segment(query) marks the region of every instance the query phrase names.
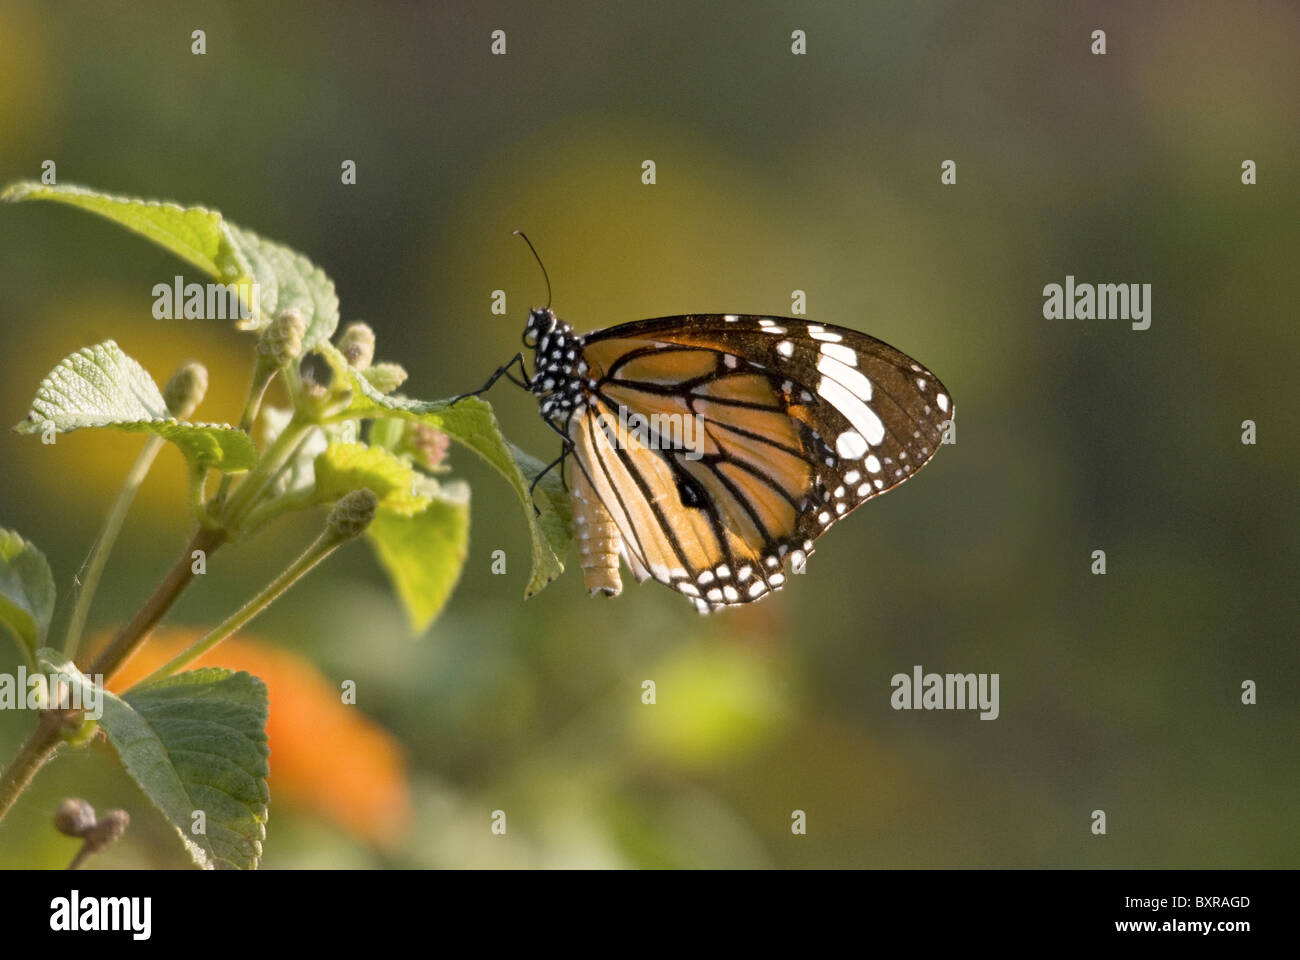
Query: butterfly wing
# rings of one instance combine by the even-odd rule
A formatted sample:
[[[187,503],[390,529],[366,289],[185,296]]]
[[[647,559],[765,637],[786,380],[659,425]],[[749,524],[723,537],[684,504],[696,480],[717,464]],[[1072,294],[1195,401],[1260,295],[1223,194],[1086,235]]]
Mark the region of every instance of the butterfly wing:
[[[583,337],[583,355],[594,383],[586,409],[569,421],[577,467],[619,530],[626,559],[638,577],[647,574],[691,597],[702,610],[756,599],[782,586],[787,558],[800,570],[816,539],[845,514],[909,478],[934,455],[954,410],[946,387],[925,368],[889,345],[856,331],[785,318],[733,315],[690,315],[629,323]],[[697,428],[692,446],[647,442],[646,434],[628,427],[632,416]]]

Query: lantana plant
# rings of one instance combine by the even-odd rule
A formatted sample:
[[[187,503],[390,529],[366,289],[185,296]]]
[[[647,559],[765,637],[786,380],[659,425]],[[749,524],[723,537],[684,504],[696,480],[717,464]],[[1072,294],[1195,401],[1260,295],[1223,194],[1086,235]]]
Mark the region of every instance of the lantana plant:
[[[210,209],[116,196],[68,185],[19,182],[0,193],[3,201],[48,200],[98,214],[168,249],[238,298],[237,327],[251,335],[252,379],[240,422],[235,426],[192,419],[206,392],[209,373],[200,363],[187,364],[160,389],[151,374],[110,340],[86,347],[59,361],[37,388],[30,409],[13,429],[46,441],[83,428],[145,435],[144,444],[90,550],[60,638],[50,637],[58,592],[47,559],[25,536],[0,525],[0,624],[14,637],[38,699],[35,728],[0,776],[0,819],[8,812],[40,769],[58,754],[106,737],[130,775],[170,823],[197,867],[254,868],[260,861],[268,816],[267,693],[262,681],[246,673],[189,664],[243,627],[306,573],[350,539],[365,538],[389,577],[415,633],[423,633],[445,605],[462,569],[469,537],[469,491],[466,483],[447,477],[447,437],[484,458],[515,488],[530,532],[532,560],[525,596],[534,595],[560,574],[569,540],[568,502],[557,478],[541,475],[542,464],[504,440],[490,405],[477,397],[423,402],[399,394],[407,373],[395,362],[375,362],[376,334],[365,324],[351,324],[339,334],[339,302],[332,281],[303,255],[237,226]],[[210,558],[226,543],[271,534],[282,513],[325,510],[321,532],[283,572],[179,655],[118,696],[104,687],[197,577],[221,570]],[[100,651],[88,652],[82,642],[97,587],[131,504],[162,445],[171,442],[184,454],[193,533],[155,589]],[[85,839],[74,867],[112,841],[126,825],[119,810],[97,819],[87,801],[70,797],[53,815],[52,827]],[[281,409],[262,403],[270,383],[282,379],[290,406]]]

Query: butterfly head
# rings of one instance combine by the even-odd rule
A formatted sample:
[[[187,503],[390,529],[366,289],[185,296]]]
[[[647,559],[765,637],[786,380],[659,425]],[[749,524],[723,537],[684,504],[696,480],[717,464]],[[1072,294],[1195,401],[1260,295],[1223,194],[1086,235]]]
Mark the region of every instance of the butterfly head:
[[[523,334],[523,344],[530,349],[537,349],[542,338],[551,333],[560,322],[553,310],[548,307],[531,309]]]

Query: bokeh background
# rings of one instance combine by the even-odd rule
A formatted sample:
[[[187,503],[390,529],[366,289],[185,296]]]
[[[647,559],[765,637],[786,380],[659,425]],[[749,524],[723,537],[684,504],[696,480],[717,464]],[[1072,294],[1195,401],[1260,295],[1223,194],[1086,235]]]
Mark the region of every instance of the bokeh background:
[[[527,308],[545,297],[540,272],[511,229],[528,229],[551,273],[557,311],[580,329],[687,311],[789,313],[792,289],[807,290],[809,318],[860,328],[911,353],[942,376],[958,403],[958,437],[921,476],[834,529],[802,576],[773,600],[706,619],[658,586],[631,587],[616,601],[588,600],[576,569],[526,603],[527,538],[512,491],[464,450],[450,462],[474,490],[469,564],[444,617],[413,640],[373,557],[359,544],[330,560],[214,659],[262,674],[272,692],[272,802],[264,865],[323,867],[1295,867],[1300,860],[1297,670],[1296,299],[1300,10],[1288,3],[767,3],[314,5],[302,3],[2,3],[0,7],[0,181],[34,177],[54,158],[60,182],[217,207],[233,221],[306,252],[337,281],[344,317],[376,328],[380,357],[407,366],[406,394],[432,399],[473,388],[516,350]],[[17,422],[44,373],[72,349],[112,337],[162,381],[185,359],[203,359],[213,379],[203,418],[237,421],[251,363],[252,340],[216,322],[153,320],[150,288],[184,270],[171,256],[97,218],[48,204],[0,208],[0,421]],[[0,519],[46,551],[64,597],[141,439],[76,432],[54,445],[0,433]],[[0,829],[0,866],[65,866],[77,845],[48,826],[56,801],[70,793],[132,813],[132,832],[95,866],[181,866],[183,852],[102,743],[50,764]],[[135,505],[91,617],[101,634],[130,615],[185,542],[182,459],[166,450]],[[292,559],[315,531],[316,518],[283,522],[267,538],[231,548],[173,610],[159,650],[222,618]],[[912,668],[1001,674],[1001,717],[891,710],[889,678]],[[1070,274],[1082,281],[1152,283],[1153,325],[1043,319],[1041,288]],[[543,458],[556,446],[529,397],[502,385],[491,396],[510,439]],[[0,762],[8,762],[32,718],[0,714]],[[358,707],[336,704],[341,679],[358,681]],[[489,56],[490,32],[507,31],[508,55]],[[1108,575],[1090,575],[1092,550],[1107,550]],[[1107,811],[1108,836],[1090,834],[1092,810]],[[807,811],[808,836],[791,836],[793,809]],[[1242,160],[1258,163],[1258,186],[1240,184]],[[806,30],[808,55],[791,55],[791,30]],[[1245,679],[1259,683],[1258,706],[1239,703]],[[1095,28],[1107,30],[1108,55],[1089,54]],[[489,312],[495,288],[507,291],[509,316]],[[1242,420],[1258,422],[1258,445],[1241,445]],[[641,705],[642,680],[658,682],[658,704]],[[192,30],[206,30],[207,55],[190,54]],[[489,832],[494,809],[508,813],[506,837]],[[957,185],[939,184],[946,159],[957,161]],[[490,574],[495,549],[507,551],[507,575]],[[642,160],[657,162],[657,184],[641,184]],[[357,161],[356,186],[339,182],[346,159]],[[19,662],[6,642],[0,671]]]

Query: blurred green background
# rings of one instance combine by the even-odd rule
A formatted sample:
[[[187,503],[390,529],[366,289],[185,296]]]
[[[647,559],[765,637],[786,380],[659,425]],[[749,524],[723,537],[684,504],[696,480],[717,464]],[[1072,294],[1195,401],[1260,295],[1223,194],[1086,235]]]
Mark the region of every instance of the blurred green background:
[[[61,181],[215,207],[236,222],[305,252],[337,281],[344,317],[376,328],[379,357],[408,367],[407,394],[431,399],[473,388],[516,350],[528,306],[545,298],[538,267],[510,230],[527,229],[551,272],[557,311],[581,330],[679,312],[789,313],[791,290],[807,290],[809,319],[857,327],[900,347],[940,374],[959,405],[958,437],[920,477],[837,527],[786,591],[751,608],[703,618],[664,588],[630,586],[617,601],[588,600],[576,568],[526,604],[527,537],[511,490],[463,450],[450,462],[473,486],[471,553],[447,613],[414,642],[373,557],[360,544],[342,552],[253,624],[249,637],[265,649],[293,651],[331,686],[354,678],[371,740],[310,735],[296,773],[274,741],[266,866],[765,867],[769,866],[1294,867],[1300,861],[1297,679],[1296,299],[1300,10],[1293,4],[438,4],[395,6],[244,3],[0,4],[0,180],[34,177],[53,158]],[[203,359],[213,379],[203,418],[236,422],[251,365],[252,339],[215,322],[153,320],[151,288],[184,266],[105,221],[48,204],[0,208],[0,421],[17,422],[43,374],[72,349],[113,337],[163,382],[184,359]],[[0,522],[46,551],[64,596],[142,440],[76,432],[51,446],[0,433]],[[185,856],[103,743],[50,764],[0,829],[0,866],[65,866],[77,845],[48,826],[55,804],[69,793],[132,813],[133,830],[94,866],[181,866]],[[167,450],[136,503],[91,617],[100,632],[129,616],[185,542],[182,458]],[[187,630],[214,624],[282,568],[315,532],[315,518],[288,521],[254,544],[234,545],[167,620]],[[891,710],[889,677],[912,668],[1001,674],[1001,716]],[[1153,322],[1044,320],[1041,289],[1065,279],[1153,284]],[[502,384],[491,395],[508,437],[541,458],[556,450],[531,398]],[[377,736],[406,758],[374,797],[360,758]],[[0,764],[10,760],[32,717],[0,714]],[[507,31],[508,55],[489,56],[491,30]],[[791,30],[807,31],[807,56],[790,55]],[[508,292],[509,316],[489,312],[495,288]],[[1108,836],[1090,834],[1092,810],[1107,811]],[[1258,163],[1258,186],[1240,184],[1242,160]],[[793,809],[807,811],[808,836],[790,834]],[[1240,444],[1242,420],[1258,422],[1258,445]],[[1245,679],[1259,683],[1258,706],[1239,703]],[[1095,28],[1107,30],[1108,55],[1089,54]],[[340,163],[356,160],[357,185],[340,184]],[[507,551],[507,575],[490,574],[493,550]],[[658,704],[640,704],[644,679],[657,681]],[[190,54],[192,30],[206,30],[207,54]],[[1101,548],[1110,572],[1090,575],[1091,551]],[[507,836],[488,830],[495,809],[507,811]],[[939,184],[946,159],[957,161],[957,185]],[[657,162],[657,184],[640,183],[644,159]],[[0,671],[19,662],[6,642]]]

